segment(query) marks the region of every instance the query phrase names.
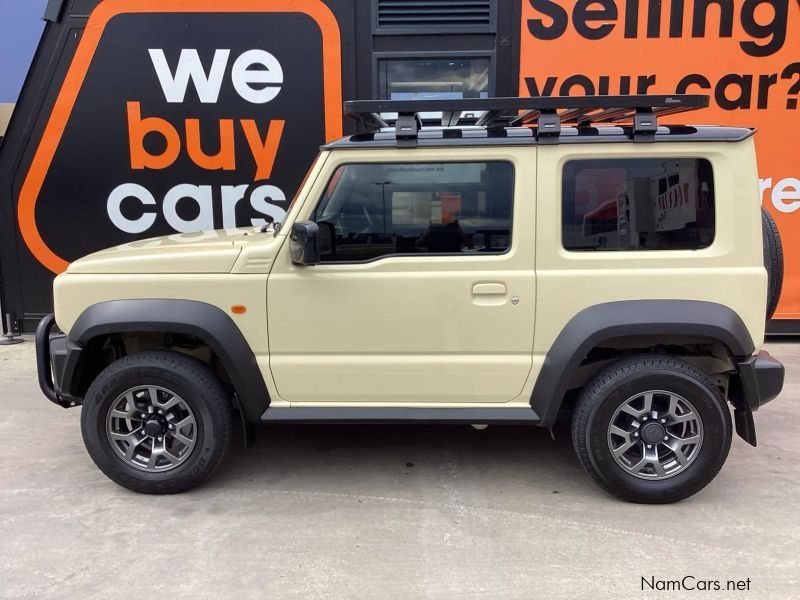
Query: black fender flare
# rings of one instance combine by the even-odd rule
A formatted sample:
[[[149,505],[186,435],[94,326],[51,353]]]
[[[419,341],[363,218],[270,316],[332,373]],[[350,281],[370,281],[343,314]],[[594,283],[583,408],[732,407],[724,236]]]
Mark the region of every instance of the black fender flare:
[[[566,324],[547,353],[541,370],[537,378],[531,398],[531,406],[540,419],[543,426],[550,427],[555,421],[566,393],[581,363],[592,348],[609,339],[629,336],[678,334],[704,336],[718,341],[726,346],[734,358],[751,356],[756,349],[747,328],[738,314],[729,307],[712,302],[684,300],[637,300],[612,302],[595,305],[580,311]]]
[[[249,423],[257,423],[269,404],[269,394],[254,353],[236,324],[224,311],[213,305],[201,301],[169,299],[128,299],[101,302],[90,306],[82,312],[68,333],[68,340],[84,348],[90,340],[99,336],[118,333],[132,333],[165,332],[191,335],[200,339],[208,345],[220,361],[228,374],[235,389],[243,416]]]

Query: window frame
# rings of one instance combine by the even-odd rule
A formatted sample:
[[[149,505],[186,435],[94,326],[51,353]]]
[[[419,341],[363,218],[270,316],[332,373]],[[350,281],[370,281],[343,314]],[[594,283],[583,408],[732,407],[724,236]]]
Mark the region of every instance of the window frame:
[[[597,156],[572,156],[562,163],[559,181],[560,190],[558,210],[559,220],[559,234],[562,250],[571,254],[587,256],[596,255],[612,258],[614,255],[635,253],[639,256],[649,256],[659,252],[665,252],[671,254],[678,252],[699,252],[706,251],[714,246],[717,240],[718,218],[716,186],[716,171],[714,163],[708,156],[696,155],[659,155],[655,156],[627,155],[601,157]],[[687,248],[652,248],[630,247],[606,248],[568,248],[565,243],[565,222],[564,218],[565,184],[565,172],[569,164],[581,162],[599,161],[611,163],[625,161],[652,161],[654,160],[684,160],[705,161],[710,169],[713,193],[713,230],[711,238],[707,245]]]
[[[322,192],[316,199],[308,214],[308,219],[311,220],[316,214],[325,194],[338,170],[343,167],[363,165],[410,164],[451,164],[502,163],[507,164],[511,169],[511,188],[512,192],[511,203],[509,241],[507,248],[499,252],[466,253],[462,252],[420,253],[393,253],[362,260],[321,260],[316,266],[332,265],[367,264],[393,258],[423,258],[460,257],[474,259],[478,257],[497,257],[509,254],[514,246],[514,224],[516,212],[516,179],[517,175],[515,162],[507,159],[493,159],[449,160],[411,160],[353,161],[341,162],[334,165],[322,188]]]

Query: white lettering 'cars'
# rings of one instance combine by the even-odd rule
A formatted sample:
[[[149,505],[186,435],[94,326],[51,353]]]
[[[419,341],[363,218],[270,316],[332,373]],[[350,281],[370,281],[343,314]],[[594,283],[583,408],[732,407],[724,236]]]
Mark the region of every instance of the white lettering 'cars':
[[[250,202],[253,209],[263,214],[271,216],[277,222],[281,222],[285,219],[286,211],[282,208],[270,202],[274,202],[285,201],[285,195],[282,190],[275,186],[271,185],[262,185],[253,190],[250,196]],[[266,224],[266,220],[259,218],[252,218],[251,222],[253,226],[261,226]]]
[[[202,185],[180,184],[169,190],[165,196],[162,209],[167,223],[177,231],[186,233],[214,229],[212,188],[208,185]],[[177,210],[178,202],[183,201],[191,201],[198,207],[198,213],[196,217],[189,219],[185,219],[179,215]]]
[[[107,200],[107,213],[112,224],[124,233],[140,235],[153,227],[161,213],[165,222],[174,230],[181,233],[191,233],[211,230],[220,227],[220,223],[215,222],[214,207],[215,196],[221,202],[221,228],[228,229],[244,226],[262,226],[268,222],[265,218],[253,216],[237,218],[237,209],[242,201],[246,201],[255,212],[281,222],[285,219],[286,210],[274,203],[286,201],[285,193],[277,186],[266,184],[259,185],[247,193],[251,186],[247,184],[221,186],[216,193],[210,185],[179,184],[167,191],[162,202],[156,199],[148,189],[136,183],[124,183],[113,189]],[[122,206],[127,199],[129,203],[123,215]]]
[[[126,183],[115,188],[108,197],[107,204],[107,212],[112,223],[121,231],[131,234],[141,234],[154,224],[156,217],[156,212],[143,211],[139,217],[132,219],[123,215],[121,209],[122,202],[129,198],[134,198],[144,205],[155,205],[156,201],[152,194],[140,184]]]

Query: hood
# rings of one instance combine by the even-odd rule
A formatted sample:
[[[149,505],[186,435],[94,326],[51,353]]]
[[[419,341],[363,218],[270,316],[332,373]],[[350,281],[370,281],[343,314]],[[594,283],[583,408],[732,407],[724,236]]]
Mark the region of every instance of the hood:
[[[102,273],[106,274],[125,273],[226,273],[230,272],[241,250],[235,242],[248,235],[257,233],[259,229],[241,228],[192,233],[176,234],[132,242],[96,252],[71,263],[67,269],[67,273]]]

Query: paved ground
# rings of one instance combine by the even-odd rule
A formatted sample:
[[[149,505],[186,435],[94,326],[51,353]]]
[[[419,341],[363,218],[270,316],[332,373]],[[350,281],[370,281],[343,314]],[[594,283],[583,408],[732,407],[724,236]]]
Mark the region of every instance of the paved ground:
[[[689,575],[701,580],[750,579],[750,592],[692,592],[686,598],[800,598],[800,461],[800,403],[800,343],[772,343],[769,349],[790,367],[783,397],[758,412],[759,448],[755,450],[736,438],[726,467],[713,483],[697,496],[676,505],[651,507],[623,504],[601,493],[577,465],[564,428],[553,443],[545,430],[517,428],[424,427],[283,426],[266,429],[253,452],[237,448],[209,484],[191,493],[170,497],[139,496],[113,485],[95,468],[81,445],[78,410],[65,411],[48,403],[36,387],[32,342],[0,349],[0,598],[143,598],[153,594],[170,598],[377,598],[673,598],[670,592],[641,592],[641,578],[676,579]]]

